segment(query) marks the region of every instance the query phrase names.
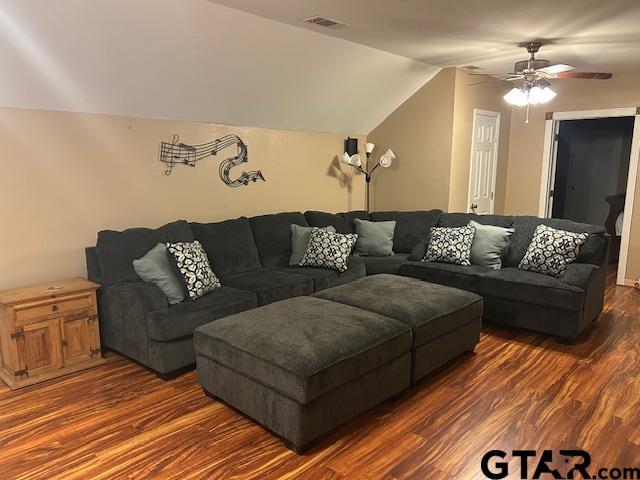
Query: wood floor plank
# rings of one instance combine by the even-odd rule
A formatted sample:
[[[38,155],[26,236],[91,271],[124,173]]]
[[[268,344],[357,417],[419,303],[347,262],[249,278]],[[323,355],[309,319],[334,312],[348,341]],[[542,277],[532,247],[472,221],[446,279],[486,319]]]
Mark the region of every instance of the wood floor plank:
[[[483,478],[479,461],[487,449],[548,448],[582,448],[592,451],[594,466],[640,466],[640,291],[615,286],[610,275],[603,314],[575,345],[561,345],[544,335],[487,325],[474,354],[464,355],[432,375],[400,397],[384,403],[330,433],[302,457],[287,450],[277,438],[235,410],[202,394],[193,371],[165,383],[141,366],[115,353],[106,354],[106,365],[13,392],[0,384],[0,479],[9,479],[251,479],[390,480],[430,478],[438,480]]]

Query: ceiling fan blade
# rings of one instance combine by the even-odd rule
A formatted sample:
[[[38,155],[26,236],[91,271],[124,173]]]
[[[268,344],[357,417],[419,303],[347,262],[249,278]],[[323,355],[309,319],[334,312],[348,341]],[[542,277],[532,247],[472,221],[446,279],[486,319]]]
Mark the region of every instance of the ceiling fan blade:
[[[549,66],[537,69],[536,72],[541,73],[552,75],[564,72],[568,72],[576,69],[576,67],[570,65],[564,64],[554,64]]]
[[[604,80],[612,78],[613,74],[612,73],[594,72],[563,72],[557,74],[556,79],[568,79],[572,78],[579,79],[597,79]]]
[[[500,76],[504,77],[505,76],[511,76],[515,74],[513,73],[481,73],[471,72],[467,72],[468,75],[474,75],[489,76],[493,76],[495,77]]]
[[[503,81],[500,79],[495,79],[493,80],[488,80],[479,82],[469,83],[471,84],[466,84],[466,86],[473,86],[483,84],[495,83],[496,82]]]
[[[490,83],[509,81],[513,81],[518,80],[524,77],[525,76],[519,75],[518,76],[514,76],[507,78],[495,78],[491,80],[486,80],[484,81],[467,84],[465,85],[467,86],[471,86]]]

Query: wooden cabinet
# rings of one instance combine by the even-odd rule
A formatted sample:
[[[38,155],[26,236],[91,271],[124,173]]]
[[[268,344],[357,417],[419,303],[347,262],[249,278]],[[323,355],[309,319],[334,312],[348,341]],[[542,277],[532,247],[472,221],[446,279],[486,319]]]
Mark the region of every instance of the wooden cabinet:
[[[101,355],[96,293],[98,285],[81,278],[72,278],[48,284],[0,291],[0,377],[13,389],[29,385],[104,363]]]

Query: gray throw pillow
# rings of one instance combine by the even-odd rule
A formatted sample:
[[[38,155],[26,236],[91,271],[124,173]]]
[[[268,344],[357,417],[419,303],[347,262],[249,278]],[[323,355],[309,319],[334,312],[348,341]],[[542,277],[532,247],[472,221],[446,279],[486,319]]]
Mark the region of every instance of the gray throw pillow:
[[[310,238],[312,227],[305,227],[294,224],[290,225],[291,231],[291,235],[292,253],[290,257],[289,264],[291,266],[298,266],[304,255],[307,249]],[[330,225],[321,229],[332,233],[336,232],[336,228]]]
[[[394,255],[393,248],[393,243],[396,221],[387,221],[373,222],[354,218],[355,229],[358,236],[355,251],[356,255],[369,256],[389,256]]]
[[[176,275],[174,270],[171,266],[167,257],[166,245],[159,243],[149,251],[140,259],[133,260],[133,267],[136,273],[143,281],[155,284],[164,292],[170,304],[176,304],[182,302],[185,296],[181,283]]]
[[[490,225],[481,224],[475,221],[471,220],[468,225],[476,229],[471,250],[471,264],[485,266],[497,270],[501,269],[502,265],[502,257],[505,255],[510,243],[510,238],[514,231],[514,228],[506,228]]]

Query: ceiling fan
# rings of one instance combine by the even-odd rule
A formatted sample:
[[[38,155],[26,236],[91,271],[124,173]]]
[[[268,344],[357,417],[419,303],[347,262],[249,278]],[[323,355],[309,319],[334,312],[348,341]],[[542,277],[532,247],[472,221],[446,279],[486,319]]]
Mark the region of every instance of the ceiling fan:
[[[535,58],[535,55],[543,45],[541,41],[532,41],[519,45],[525,48],[530,55],[529,59],[515,62],[513,72],[505,74],[471,73],[473,75],[489,75],[497,78],[491,81],[502,80],[512,82],[516,82],[516,86],[503,96],[508,103],[517,106],[527,106],[525,123],[528,123],[530,105],[547,103],[557,95],[550,87],[550,80],[572,79],[593,79],[604,80],[612,78],[612,73],[590,72],[578,72],[574,66],[561,63],[553,64],[547,60]],[[474,85],[487,82],[477,82],[469,85]]]

